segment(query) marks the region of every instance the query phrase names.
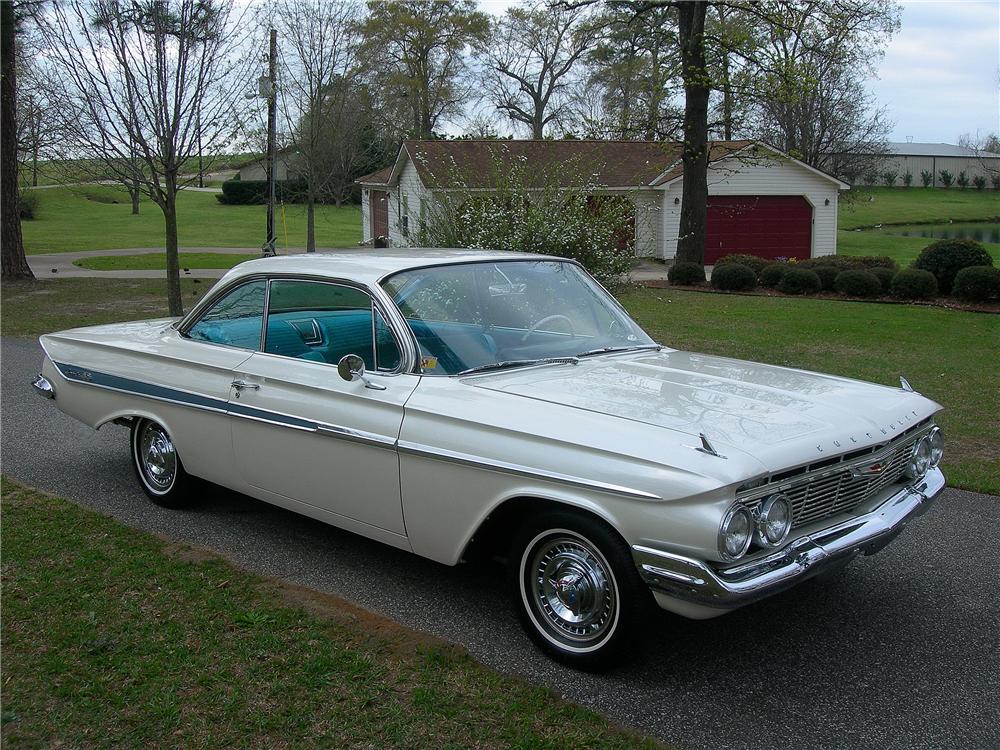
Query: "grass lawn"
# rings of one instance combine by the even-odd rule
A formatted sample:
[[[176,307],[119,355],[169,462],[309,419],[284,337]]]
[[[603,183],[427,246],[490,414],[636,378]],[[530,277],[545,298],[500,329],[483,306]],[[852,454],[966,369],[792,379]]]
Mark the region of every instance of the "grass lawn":
[[[1000,193],[989,189],[984,191],[935,188],[874,188],[856,187],[851,190],[841,194],[838,216],[839,228],[847,230],[874,226],[878,224],[904,224],[958,221],[1000,221]]]
[[[160,209],[148,200],[143,200],[139,216],[132,216],[128,195],[124,190],[109,186],[82,185],[36,191],[39,204],[35,219],[21,222],[27,254],[103,249],[118,249],[136,247],[163,247],[164,223]],[[182,247],[258,247],[263,243],[266,221],[265,206],[229,206],[220,204],[213,193],[182,191],[178,197],[179,240]],[[322,247],[351,247],[361,240],[361,206],[351,205],[338,208],[331,206],[316,206],[316,243]],[[278,250],[304,247],[306,239],[306,213],[304,205],[292,204],[276,210]]]
[[[563,702],[547,690],[489,671],[458,649],[359,610],[335,598],[280,585],[236,569],[213,555],[168,543],[76,505],[4,481],[2,496],[4,547],[4,692],[2,736],[4,747],[272,747],[555,748],[559,747],[650,748],[656,744],[617,728],[594,713]]]
[[[869,231],[839,230],[837,240],[837,254],[842,255],[870,255],[891,257],[902,267],[908,266],[926,246],[936,240],[926,238],[897,236],[878,231]],[[1000,243],[981,243],[994,259],[994,264],[1000,266]]]
[[[1000,495],[1000,367],[1000,316],[915,306],[771,297],[727,295],[660,289],[639,289],[622,294],[620,300],[655,339],[679,348],[831,373],[896,386],[903,374],[916,389],[945,406],[939,421],[947,438],[944,466],[950,485]]]
[[[919,390],[946,407],[940,421],[948,436],[945,470],[951,485],[1000,495],[1000,368],[1000,315],[952,311],[940,308],[781,297],[745,296],[640,288],[622,293],[621,301],[658,341],[680,348],[820,371],[894,385],[902,373]],[[66,279],[3,287],[3,335],[33,335],[74,326],[166,315],[165,280]],[[182,282],[187,308],[211,285],[185,278]]]
[[[163,253],[110,256],[96,256],[78,259],[73,264],[86,269],[107,271],[112,270],[162,270],[166,268],[166,259]],[[191,253],[181,252],[180,257],[180,267],[200,269],[228,269],[244,261],[262,257],[259,253],[249,254],[214,253],[209,252],[199,253]]]

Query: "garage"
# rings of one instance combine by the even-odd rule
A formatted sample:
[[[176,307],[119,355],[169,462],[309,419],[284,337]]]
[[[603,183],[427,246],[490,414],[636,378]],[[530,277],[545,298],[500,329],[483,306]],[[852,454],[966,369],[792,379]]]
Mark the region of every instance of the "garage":
[[[704,262],[711,265],[722,256],[733,253],[746,253],[769,259],[785,258],[807,259],[811,256],[812,242],[813,208],[804,196],[776,196],[718,195],[708,197],[708,206]]]

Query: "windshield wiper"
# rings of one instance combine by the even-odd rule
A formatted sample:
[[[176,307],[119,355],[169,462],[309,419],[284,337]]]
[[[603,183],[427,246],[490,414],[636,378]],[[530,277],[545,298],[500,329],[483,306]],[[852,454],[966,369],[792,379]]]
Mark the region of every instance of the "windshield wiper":
[[[598,348],[586,351],[575,356],[582,358],[601,354],[625,352],[629,351],[652,350],[660,351],[663,347],[658,344],[642,344],[644,345],[624,346],[611,346]]]
[[[540,364],[558,363],[577,364],[579,360],[576,356],[569,356],[565,357],[555,357],[515,360],[509,360],[486,364],[464,370],[456,374],[460,376],[468,374]]]

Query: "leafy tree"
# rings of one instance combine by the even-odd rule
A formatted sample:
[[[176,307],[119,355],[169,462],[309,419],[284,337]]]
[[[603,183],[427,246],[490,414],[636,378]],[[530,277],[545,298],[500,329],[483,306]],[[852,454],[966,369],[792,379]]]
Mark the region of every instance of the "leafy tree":
[[[922,170],[920,175],[922,184],[924,188],[931,186],[934,176],[932,172],[928,170]]]
[[[943,187],[950,188],[954,181],[954,176],[950,171],[946,170],[940,170],[938,175]]]
[[[477,10],[474,0],[400,0],[391,3],[380,0],[368,0],[369,15],[359,26],[364,39],[361,51],[365,65],[372,73],[372,85],[379,87],[380,104],[390,112],[395,110],[398,130],[416,138],[426,139],[434,137],[435,128],[443,117],[459,114],[472,93],[469,64],[466,53],[469,47],[482,45],[488,39],[489,17]]]

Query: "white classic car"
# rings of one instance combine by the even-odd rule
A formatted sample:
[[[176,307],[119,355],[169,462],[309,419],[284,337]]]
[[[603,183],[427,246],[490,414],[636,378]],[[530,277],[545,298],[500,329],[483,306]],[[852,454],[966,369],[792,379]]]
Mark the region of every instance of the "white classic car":
[[[770,595],[885,545],[943,489],[942,435],[932,418],[941,407],[913,391],[809,372],[675,350],[652,341],[619,304],[576,263],[559,258],[513,253],[425,249],[347,252],[255,260],[237,266],[184,318],[84,327],[40,337],[46,357],[34,387],[65,412],[95,428],[111,422],[129,426],[133,466],[144,492],[157,504],[177,508],[199,494],[195,476],[452,566],[476,552],[506,556],[520,619],[535,642],[551,656],[583,668],[604,665],[643,628],[649,603],[690,618],[709,618]]]

